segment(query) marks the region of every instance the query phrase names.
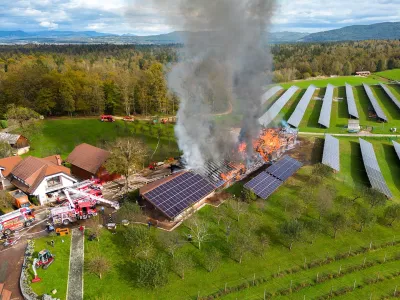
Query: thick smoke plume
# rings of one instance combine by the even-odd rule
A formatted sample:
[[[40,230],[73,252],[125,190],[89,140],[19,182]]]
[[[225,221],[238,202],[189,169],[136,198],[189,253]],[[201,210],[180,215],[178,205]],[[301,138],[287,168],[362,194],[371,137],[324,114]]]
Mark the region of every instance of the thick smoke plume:
[[[168,76],[169,88],[177,93],[181,101],[176,129],[179,147],[183,152],[188,167],[195,168],[201,167],[205,161],[212,160],[216,161],[230,157],[239,142],[246,142],[248,154],[252,152],[252,140],[258,136],[260,129],[258,118],[261,111],[261,98],[264,88],[269,82],[272,60],[266,41],[268,29],[275,2],[271,0],[183,0],[169,1],[153,0],[166,11],[172,11],[172,7],[178,8],[179,13],[173,12],[167,17],[172,26],[180,25],[186,32],[186,43],[182,51],[181,62],[172,68]],[[231,125],[218,119],[216,115],[231,114],[243,116],[239,141],[230,134]]]

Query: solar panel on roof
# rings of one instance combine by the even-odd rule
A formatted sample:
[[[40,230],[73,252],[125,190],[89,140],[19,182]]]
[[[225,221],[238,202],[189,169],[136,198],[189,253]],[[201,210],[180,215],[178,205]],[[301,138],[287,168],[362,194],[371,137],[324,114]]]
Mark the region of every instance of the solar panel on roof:
[[[206,197],[214,191],[215,187],[202,177],[200,175],[188,172],[178,176],[148,192],[144,193],[143,196],[167,216],[172,219],[178,216],[189,207]]]
[[[323,154],[322,162],[323,164],[328,166],[337,171],[340,171],[340,167],[339,146],[339,140],[330,135],[326,134],[328,135],[325,135],[325,140]]]
[[[351,116],[358,119],[359,117],[358,111],[356,105],[352,86],[346,83],[346,95],[348,107],[348,111]]]
[[[304,116],[306,110],[313,96],[316,89],[315,85],[310,85],[298,104],[295,110],[291,116],[288,121],[288,125],[289,124],[295,127],[299,127],[300,123]]]
[[[359,140],[364,164],[366,172],[370,182],[371,186],[385,195],[389,198],[392,198],[392,194],[388,187],[382,174],[375,154],[372,144],[360,138]]]
[[[302,165],[303,164],[298,161],[294,159],[289,156],[285,156],[282,158],[267,169],[266,172],[283,181],[287,180],[290,177],[299,169],[300,169]]]
[[[328,84],[325,95],[324,97],[322,106],[320,116],[318,123],[324,126],[324,127],[328,128],[330,127],[330,123],[332,104],[333,100],[334,86],[330,84]]]
[[[381,83],[380,82],[380,86],[383,88],[385,92],[397,107],[400,109],[400,102],[392,92],[387,86]]]
[[[371,89],[367,84],[363,84],[364,88],[371,103],[378,118],[384,120],[386,123],[388,120],[382,109],[378,103]]]
[[[264,104],[277,93],[282,90],[283,90],[283,87],[279,86],[275,86],[271,88],[262,96],[261,103]]]
[[[267,199],[273,192],[283,184],[283,182],[276,178],[265,172],[262,172],[257,176],[246,184],[245,185],[244,187],[251,190],[258,196],[263,199]]]
[[[397,154],[400,160],[400,144],[394,141],[393,140],[394,147]]]
[[[278,115],[283,108],[299,88],[296,86],[292,86],[275,102],[263,116],[259,118],[259,123],[265,127],[269,125]]]

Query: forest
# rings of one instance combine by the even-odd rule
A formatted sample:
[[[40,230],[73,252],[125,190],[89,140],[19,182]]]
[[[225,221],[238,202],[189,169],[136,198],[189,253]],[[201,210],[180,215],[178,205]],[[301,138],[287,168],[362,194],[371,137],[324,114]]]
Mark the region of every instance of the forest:
[[[177,62],[180,45],[157,46],[153,45],[26,45],[0,46],[0,119],[10,104],[31,108],[45,116],[114,114],[121,115],[139,114],[144,115],[174,115],[179,106],[179,98],[168,90],[166,75],[171,65]],[[391,69],[400,68],[400,40],[374,41],[366,41],[331,43],[304,43],[271,45],[271,50],[274,60],[273,77],[275,82],[285,82],[297,79],[306,79],[310,77],[338,75],[350,75],[360,70],[375,72]]]

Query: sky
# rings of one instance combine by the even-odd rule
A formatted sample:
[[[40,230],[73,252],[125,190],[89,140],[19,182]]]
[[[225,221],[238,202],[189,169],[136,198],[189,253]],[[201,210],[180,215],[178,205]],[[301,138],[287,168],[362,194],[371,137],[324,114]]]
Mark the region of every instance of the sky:
[[[165,33],[181,29],[178,24],[174,27],[168,25],[165,19],[166,12],[160,11],[151,0],[0,0],[0,30],[12,30],[35,31],[52,30],[75,31],[94,31],[117,34],[124,34],[149,35]],[[328,30],[353,25],[400,21],[400,0],[337,0],[333,1],[311,0],[279,0],[272,22],[272,31],[285,31],[314,32]],[[180,14],[173,4],[169,8],[168,14],[174,13],[178,19]],[[171,0],[164,0],[172,3]]]

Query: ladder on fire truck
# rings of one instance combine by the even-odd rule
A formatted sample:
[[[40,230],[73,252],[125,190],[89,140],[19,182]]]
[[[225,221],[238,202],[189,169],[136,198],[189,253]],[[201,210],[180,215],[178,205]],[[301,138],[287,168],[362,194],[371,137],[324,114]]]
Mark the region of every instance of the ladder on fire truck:
[[[111,201],[85,192],[72,188],[67,188],[63,190],[72,208],[76,207],[75,206],[70,196],[70,192],[71,193],[77,194],[82,196],[87,197],[92,200],[94,200],[98,203],[106,204],[112,207],[117,210],[119,210],[120,206],[118,202],[114,201]]]

